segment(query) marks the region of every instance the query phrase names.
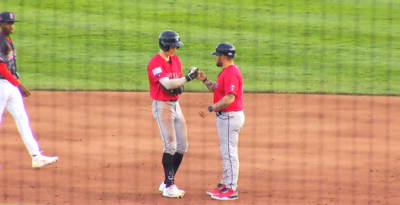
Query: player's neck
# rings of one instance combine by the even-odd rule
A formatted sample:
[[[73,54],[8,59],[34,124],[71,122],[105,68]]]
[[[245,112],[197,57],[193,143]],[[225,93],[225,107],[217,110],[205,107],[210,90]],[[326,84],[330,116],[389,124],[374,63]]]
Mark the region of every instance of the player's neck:
[[[224,69],[232,65],[234,65],[234,62],[232,61],[226,61],[228,62],[223,62],[223,66],[222,64],[223,69]]]
[[[162,52],[161,50],[160,55],[161,57],[167,61],[171,60],[170,59],[170,57],[166,52]]]

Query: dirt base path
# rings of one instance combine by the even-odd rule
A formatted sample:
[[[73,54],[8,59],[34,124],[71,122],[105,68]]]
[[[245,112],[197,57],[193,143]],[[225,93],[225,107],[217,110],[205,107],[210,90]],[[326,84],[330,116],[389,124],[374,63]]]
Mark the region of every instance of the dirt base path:
[[[188,193],[180,200],[162,198],[157,190],[163,176],[161,163],[162,145],[158,130],[151,113],[151,101],[146,93],[120,92],[49,92],[39,91],[34,93],[26,102],[33,129],[45,154],[58,155],[60,159],[57,164],[37,170],[32,170],[30,158],[17,132],[13,119],[8,113],[4,115],[0,130],[0,203],[33,205],[46,204],[96,204],[222,204],[212,200],[205,194],[205,190],[216,186],[221,172],[221,166],[214,115],[210,113],[204,120],[197,114],[200,110],[204,111],[213,98],[210,94],[198,93],[185,93],[181,98],[180,102],[188,123],[189,135],[189,150],[185,157],[175,182]],[[240,199],[228,204],[315,205],[400,205],[400,97],[263,94],[245,94],[246,123],[240,137],[240,172],[239,181]]]

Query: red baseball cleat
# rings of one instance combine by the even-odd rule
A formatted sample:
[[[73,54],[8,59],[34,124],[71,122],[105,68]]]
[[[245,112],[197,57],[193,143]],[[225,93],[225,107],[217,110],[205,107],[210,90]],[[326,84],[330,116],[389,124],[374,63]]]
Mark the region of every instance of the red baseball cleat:
[[[210,190],[206,191],[206,194],[210,195],[210,196],[219,194],[221,190],[225,188],[226,186],[222,184],[218,184],[217,187],[217,188]]]
[[[238,191],[235,191],[229,188],[225,188],[221,190],[219,194],[213,195],[211,195],[211,198],[217,200],[235,200],[239,198],[238,195]]]

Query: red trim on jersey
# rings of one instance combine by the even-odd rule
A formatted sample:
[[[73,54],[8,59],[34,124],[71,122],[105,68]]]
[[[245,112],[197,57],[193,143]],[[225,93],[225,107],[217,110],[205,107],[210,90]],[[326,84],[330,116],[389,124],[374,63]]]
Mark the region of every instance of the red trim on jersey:
[[[214,103],[216,103],[221,100],[224,96],[231,93],[235,95],[235,100],[229,105],[220,111],[224,112],[235,111],[239,111],[243,110],[243,86],[242,77],[241,73],[239,69],[236,65],[232,65],[223,69],[220,73],[217,79],[216,86],[214,90]]]
[[[0,63],[0,75],[1,75],[12,84],[15,86],[19,86],[21,84],[19,80],[13,76],[9,70],[8,69],[6,64],[4,63]]]
[[[12,44],[12,40],[11,37],[3,32],[2,33],[1,31],[0,36],[2,36],[6,37],[10,44],[11,42]]]

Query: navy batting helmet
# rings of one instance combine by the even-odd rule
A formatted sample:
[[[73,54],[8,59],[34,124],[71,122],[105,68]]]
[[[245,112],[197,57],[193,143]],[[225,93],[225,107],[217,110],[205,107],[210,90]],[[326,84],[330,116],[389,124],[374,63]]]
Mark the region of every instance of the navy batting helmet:
[[[222,55],[234,58],[235,56],[235,48],[232,44],[226,43],[221,43],[217,45],[216,50],[217,51],[210,53],[213,55],[222,56]]]
[[[18,21],[15,19],[15,15],[14,12],[1,12],[0,15],[0,23],[9,23],[13,24],[13,23]]]
[[[184,43],[180,42],[180,38],[179,34],[174,31],[168,30],[163,32],[162,32],[159,37],[159,44],[160,48],[164,51],[168,51],[171,47],[179,48],[183,46],[183,44]]]

